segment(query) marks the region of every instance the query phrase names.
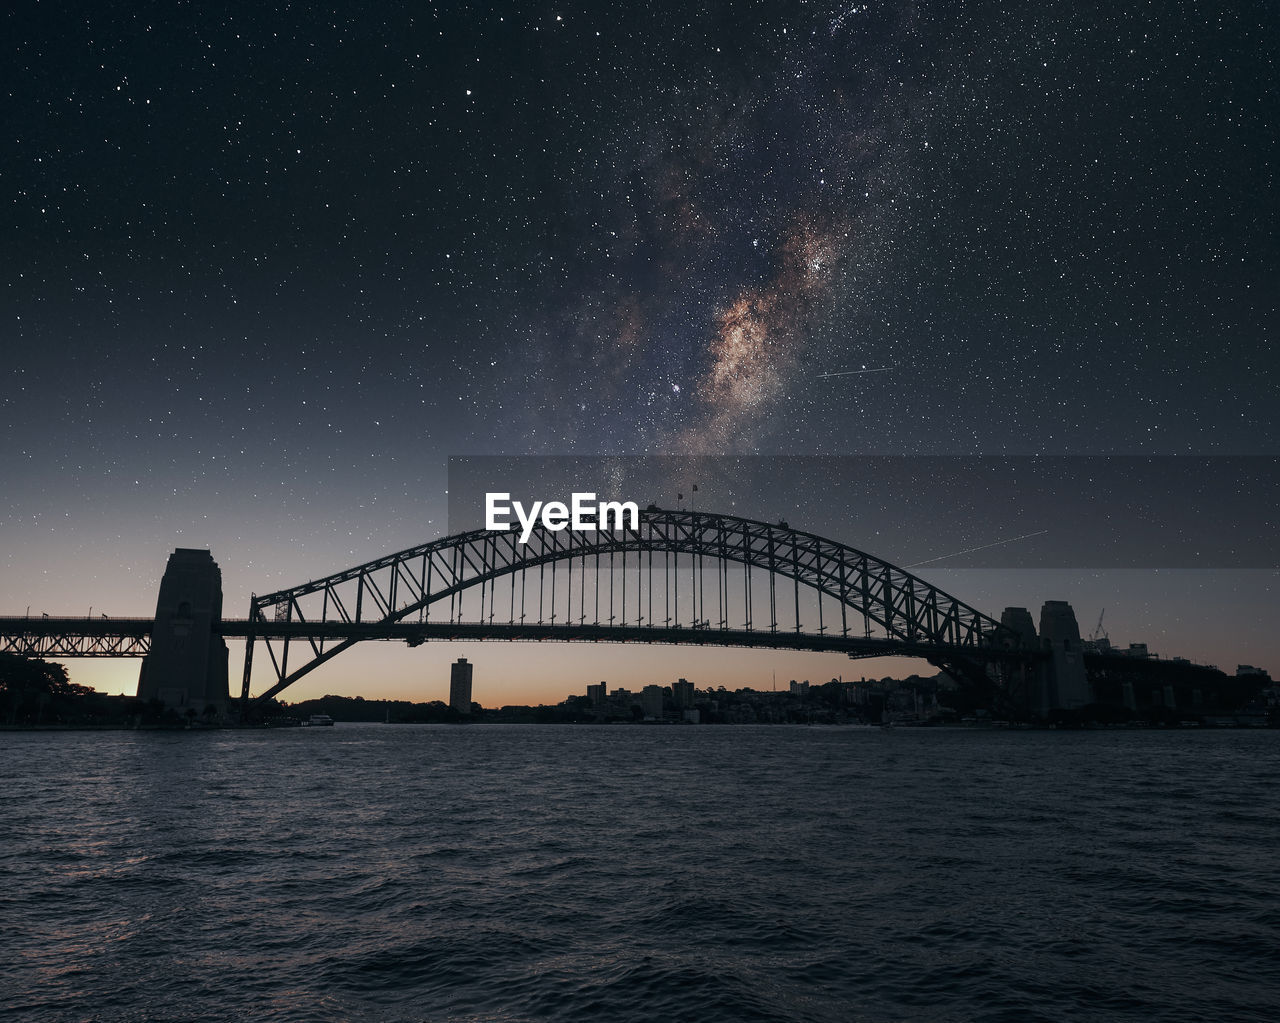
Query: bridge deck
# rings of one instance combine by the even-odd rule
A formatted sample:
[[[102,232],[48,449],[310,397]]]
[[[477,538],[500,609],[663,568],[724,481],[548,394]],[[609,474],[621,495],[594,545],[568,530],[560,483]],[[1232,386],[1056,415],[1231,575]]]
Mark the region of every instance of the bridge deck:
[[[841,652],[851,657],[904,656],[934,657],[950,651],[936,644],[902,642],[898,640],[786,631],[594,624],[449,622],[252,622],[247,619],[224,619],[216,630],[225,639],[271,639],[323,643],[346,640],[400,641],[413,645],[434,641],[488,641],[567,642],[726,646]],[[148,651],[154,618],[52,618],[0,617],[0,651],[33,656],[144,656]],[[990,656],[1027,658],[1026,651],[1012,656],[1003,651],[989,650]],[[972,647],[962,651],[974,655]]]

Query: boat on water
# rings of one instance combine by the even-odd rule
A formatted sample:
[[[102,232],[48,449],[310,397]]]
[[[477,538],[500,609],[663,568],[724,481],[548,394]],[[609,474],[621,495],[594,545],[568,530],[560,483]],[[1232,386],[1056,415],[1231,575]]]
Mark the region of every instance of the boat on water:
[[[335,726],[335,722],[333,718],[325,714],[312,714],[309,719],[301,723],[303,727]]]

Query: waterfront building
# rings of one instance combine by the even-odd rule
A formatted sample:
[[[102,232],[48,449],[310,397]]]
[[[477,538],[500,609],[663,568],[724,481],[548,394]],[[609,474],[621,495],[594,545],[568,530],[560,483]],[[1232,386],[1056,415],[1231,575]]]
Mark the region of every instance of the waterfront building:
[[[664,687],[655,684],[645,686],[641,694],[641,708],[645,718],[660,719],[664,716]]]
[[[467,715],[471,714],[473,665],[468,662],[466,658],[460,658],[451,666],[450,687],[450,707],[462,714]]]

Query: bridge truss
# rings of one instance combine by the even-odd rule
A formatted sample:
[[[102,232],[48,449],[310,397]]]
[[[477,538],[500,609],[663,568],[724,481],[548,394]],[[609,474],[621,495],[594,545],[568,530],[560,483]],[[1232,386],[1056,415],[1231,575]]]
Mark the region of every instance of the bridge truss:
[[[250,599],[241,707],[248,709],[255,642],[263,645],[270,659],[274,683],[251,703],[263,703],[362,639],[401,638],[413,643],[435,638],[541,639],[665,643],[703,643],[843,651],[853,656],[916,655],[963,675],[989,682],[987,664],[1010,658],[1018,641],[1002,624],[904,570],[850,546],[788,527],[727,515],[648,508],[635,526],[604,531],[534,530],[527,544],[518,544],[516,532],[471,531],[411,548],[302,585]]]
[[[43,616],[36,618],[0,617],[0,652],[35,658],[58,657],[144,657],[150,650],[154,621],[149,618],[54,618]]]

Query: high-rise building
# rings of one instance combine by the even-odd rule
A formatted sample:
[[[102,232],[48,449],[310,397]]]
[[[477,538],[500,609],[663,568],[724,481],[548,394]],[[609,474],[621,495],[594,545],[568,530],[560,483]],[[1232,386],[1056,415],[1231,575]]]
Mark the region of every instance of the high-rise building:
[[[593,707],[599,707],[604,704],[606,697],[606,683],[603,681],[597,684],[587,686],[587,695]]]
[[[646,685],[642,691],[641,698],[642,711],[645,718],[662,719],[664,709],[664,687],[656,685]]]
[[[672,688],[673,701],[676,709],[681,710],[691,709],[694,705],[694,684],[681,677],[677,682],[673,683]]]
[[[470,715],[471,711],[472,697],[472,681],[473,665],[464,658],[460,658],[451,666],[450,689],[450,707],[462,714]]]

